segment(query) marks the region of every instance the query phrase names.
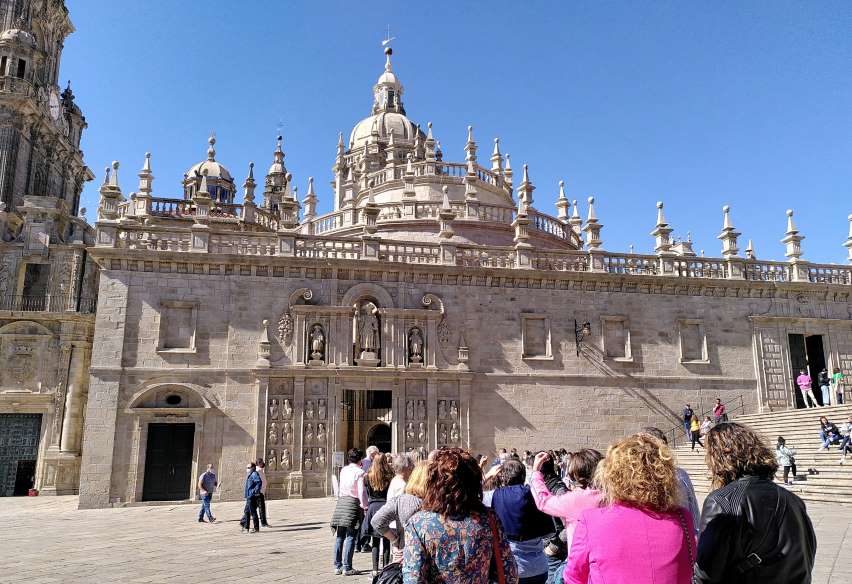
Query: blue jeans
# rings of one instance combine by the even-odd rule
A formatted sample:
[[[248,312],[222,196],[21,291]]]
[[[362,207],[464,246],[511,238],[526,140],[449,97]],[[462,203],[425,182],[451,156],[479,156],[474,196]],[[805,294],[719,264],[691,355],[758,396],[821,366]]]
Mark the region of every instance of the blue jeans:
[[[823,448],[828,448],[832,444],[838,443],[840,440],[835,434],[831,433],[827,433],[823,431],[820,431],[820,437],[822,444]]]
[[[563,574],[566,561],[548,557],[548,563],[547,582],[550,583],[562,584],[563,580]],[[555,577],[556,573],[559,575]]]
[[[829,406],[831,398],[831,389],[829,385],[820,385],[822,397],[822,406]]]
[[[212,494],[208,493],[205,495],[201,496],[201,508],[199,512],[199,520],[202,520],[206,513],[207,519],[212,520],[213,518],[210,506]]]
[[[337,526],[335,534],[334,559],[334,565],[335,569],[343,569],[346,571],[352,570],[355,540],[358,535],[358,530],[349,527]]]

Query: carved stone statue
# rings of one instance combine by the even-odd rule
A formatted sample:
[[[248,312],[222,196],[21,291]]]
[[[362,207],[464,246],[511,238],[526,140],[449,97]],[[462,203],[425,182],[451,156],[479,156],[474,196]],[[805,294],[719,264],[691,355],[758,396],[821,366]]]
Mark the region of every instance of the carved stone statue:
[[[275,449],[270,449],[268,453],[267,460],[270,471],[276,471],[278,467],[278,460]]]
[[[313,419],[315,413],[314,408],[314,404],[313,400],[307,400],[305,407],[305,417],[308,419]]]
[[[326,438],[326,431],[325,424],[319,423],[317,426],[317,439],[319,443],[325,442]]]
[[[269,413],[270,419],[274,420],[278,419],[279,411],[279,405],[277,399],[273,398],[270,402],[269,407]]]
[[[289,471],[291,468],[291,462],[290,453],[289,449],[284,449],[282,453],[280,464],[280,469],[283,471]]]
[[[408,422],[406,426],[406,439],[413,442],[414,441],[416,436],[414,428],[414,424],[412,422]]]
[[[460,433],[458,425],[454,422],[451,426],[450,431],[450,439],[453,444],[458,444],[460,440]]]
[[[406,404],[406,419],[410,420],[414,418],[414,412],[415,410],[414,401],[409,400]]]
[[[443,445],[447,443],[448,435],[447,428],[446,424],[439,424],[439,444]]]
[[[327,415],[327,409],[326,400],[320,399],[318,402],[318,419],[322,419],[322,420],[326,419]]]
[[[357,330],[358,334],[357,338],[360,351],[360,360],[369,362],[377,359],[380,346],[379,323],[377,315],[378,308],[372,302],[367,302],[362,305],[358,314],[357,325]]]
[[[278,430],[276,422],[272,422],[269,427],[268,440],[270,444],[278,444]]]
[[[450,419],[457,420],[459,415],[457,403],[455,400],[451,400],[453,401],[450,401]]]
[[[423,341],[422,334],[419,328],[413,327],[409,333],[409,337],[408,341],[409,347],[409,362],[412,364],[420,364],[423,360]]]
[[[309,423],[306,424],[304,434],[305,442],[308,443],[312,442],[314,437],[314,432],[313,425]]]
[[[426,426],[424,422],[420,422],[419,426],[418,437],[418,441],[421,443],[425,443],[427,435],[426,434]]]
[[[316,466],[317,470],[321,470],[325,469],[326,465],[326,457],[324,448],[318,448],[318,455],[316,458]]]
[[[311,329],[310,334],[310,346],[311,350],[310,357],[311,361],[320,362],[324,362],[325,350],[325,337],[323,329],[319,324],[314,324]]]
[[[292,425],[288,422],[284,422],[282,432],[282,441],[284,444],[288,444],[292,442]]]
[[[425,400],[417,400],[417,420],[426,420],[426,404]]]
[[[312,450],[308,449],[304,451],[304,455],[303,459],[304,463],[304,468],[307,472],[313,470],[313,461],[311,455],[311,451]]]
[[[293,412],[293,408],[290,400],[285,398],[283,404],[283,415],[284,419],[291,419]]]
[[[447,418],[447,405],[445,400],[440,400],[438,403],[438,418],[442,420]]]

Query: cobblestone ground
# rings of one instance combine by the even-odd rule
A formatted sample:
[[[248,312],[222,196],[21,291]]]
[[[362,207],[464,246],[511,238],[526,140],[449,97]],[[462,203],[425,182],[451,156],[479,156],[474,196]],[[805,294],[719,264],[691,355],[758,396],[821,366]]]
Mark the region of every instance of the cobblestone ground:
[[[78,511],[75,497],[0,498],[0,583],[25,582],[29,584],[78,582],[90,583],[217,582],[294,582],[303,583],[348,582],[369,582],[370,554],[355,554],[355,567],[361,574],[349,578],[334,575],[331,562],[332,540],[327,523],[333,507],[332,499],[268,502],[271,527],[256,534],[241,534],[238,522],[242,508],[240,503],[214,503],[214,513],[219,521],[215,524],[198,524],[196,506],[182,505],[154,506]],[[852,507],[811,504],[809,509],[816,528],[819,546],[814,584],[848,584],[852,579]]]

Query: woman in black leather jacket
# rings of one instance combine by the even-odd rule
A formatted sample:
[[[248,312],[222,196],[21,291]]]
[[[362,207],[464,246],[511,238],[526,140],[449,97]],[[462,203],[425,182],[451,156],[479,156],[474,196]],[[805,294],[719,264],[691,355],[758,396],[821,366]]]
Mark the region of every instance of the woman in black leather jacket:
[[[728,584],[810,584],[816,549],[816,537],[803,502],[798,496],[772,482],[778,467],[774,455],[755,432],[738,423],[721,423],[707,433],[706,458],[715,490],[708,495],[703,506],[694,581],[699,584],[723,583]]]

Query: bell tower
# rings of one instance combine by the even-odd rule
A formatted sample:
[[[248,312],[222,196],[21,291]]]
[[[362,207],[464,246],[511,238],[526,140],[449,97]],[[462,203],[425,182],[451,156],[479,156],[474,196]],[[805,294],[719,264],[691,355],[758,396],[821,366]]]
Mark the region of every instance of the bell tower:
[[[63,91],[59,84],[60,61],[65,38],[74,31],[64,0],[0,0],[0,199],[7,212],[17,212],[23,206],[25,197],[50,198],[32,200],[35,206],[47,205],[66,213],[76,216],[84,182],[94,177],[84,163],[80,146],[81,135],[86,126],[85,118],[76,103],[69,82]]]

